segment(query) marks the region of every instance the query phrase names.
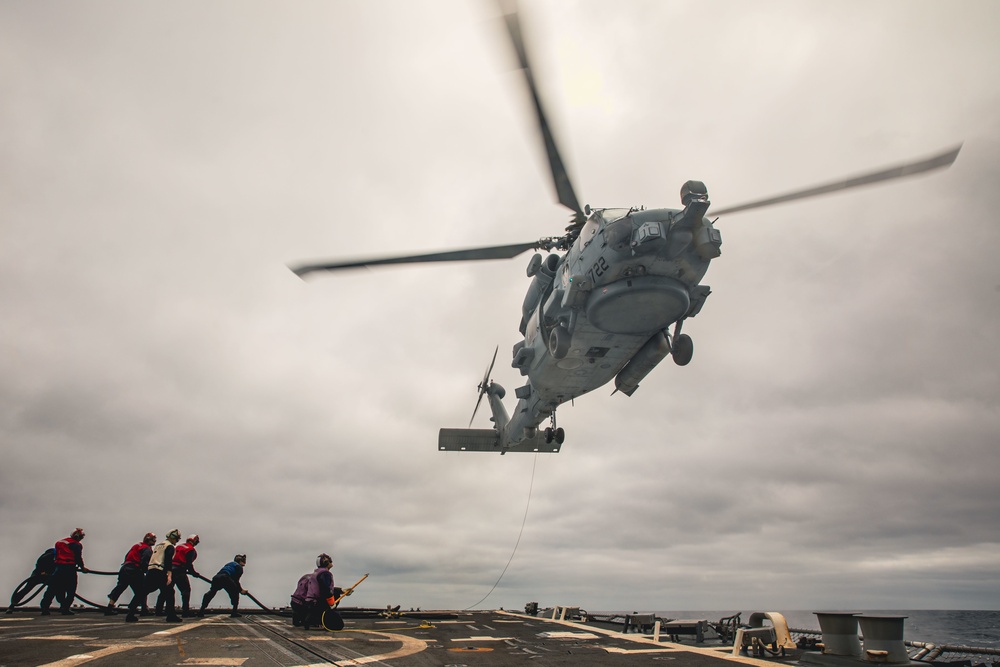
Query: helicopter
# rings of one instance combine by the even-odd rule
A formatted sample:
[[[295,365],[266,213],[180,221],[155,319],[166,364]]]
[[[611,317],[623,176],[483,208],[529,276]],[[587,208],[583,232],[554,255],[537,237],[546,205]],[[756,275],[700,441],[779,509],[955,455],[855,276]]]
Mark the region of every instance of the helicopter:
[[[513,347],[511,364],[527,381],[515,390],[517,402],[512,415],[504,408],[505,388],[491,379],[499,347],[477,388],[478,398],[468,428],[441,428],[438,440],[439,451],[559,452],[566,436],[555,415],[559,406],[614,381],[614,392],[632,396],[643,379],[668,356],[679,366],[688,365],[695,349],[690,335],[682,331],[685,322],[700,313],[712,289],[702,282],[712,260],[721,256],[722,237],[715,225],[720,216],[842,191],[946,168],[956,160],[962,145],[925,158],[795,191],[713,211],[714,220],[706,217],[711,204],[705,183],[689,179],[680,188],[681,208],[593,208],[580,204],[559,149],[532,72],[516,6],[503,7],[503,20],[531,101],[539,137],[544,148],[558,203],[570,211],[572,219],[563,234],[522,243],[462,249],[415,255],[290,265],[299,278],[318,272],[400,264],[511,259],[535,249],[525,269],[530,282],[522,304],[519,330],[522,337]],[[491,408],[493,428],[474,430],[471,426],[484,396]]]

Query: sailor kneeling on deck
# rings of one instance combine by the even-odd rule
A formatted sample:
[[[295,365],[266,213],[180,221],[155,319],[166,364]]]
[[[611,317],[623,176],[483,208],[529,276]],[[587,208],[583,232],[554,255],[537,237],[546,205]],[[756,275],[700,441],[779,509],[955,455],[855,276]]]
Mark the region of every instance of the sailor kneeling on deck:
[[[343,629],[344,625],[343,618],[333,609],[345,595],[343,590],[334,586],[334,580],[330,569],[334,563],[328,554],[323,553],[318,556],[316,562],[317,567],[314,572],[305,574],[299,579],[295,591],[291,597],[291,605],[293,613],[293,625],[308,630],[314,627],[334,631]]]

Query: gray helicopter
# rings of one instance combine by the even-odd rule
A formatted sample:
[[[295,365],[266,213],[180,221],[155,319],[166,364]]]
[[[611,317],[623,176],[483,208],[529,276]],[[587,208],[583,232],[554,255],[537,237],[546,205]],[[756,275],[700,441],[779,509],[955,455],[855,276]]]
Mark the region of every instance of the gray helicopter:
[[[706,217],[710,204],[706,184],[692,180],[680,187],[681,208],[581,208],[558,148],[529,65],[517,12],[511,9],[503,17],[530,94],[541,139],[545,148],[559,204],[571,210],[573,219],[563,235],[524,243],[398,257],[304,264],[290,267],[300,277],[314,272],[411,263],[509,259],[536,249],[526,268],[530,283],[522,305],[519,330],[523,337],[512,349],[512,367],[528,380],[514,391],[518,400],[511,417],[503,404],[505,389],[490,379],[497,350],[480,384],[473,420],[484,395],[489,399],[493,429],[441,428],[438,446],[441,451],[558,452],[565,439],[564,429],[555,424],[557,407],[614,380],[615,390],[630,397],[655,366],[669,356],[680,367],[690,363],[694,349],[691,337],[682,331],[684,321],[699,314],[712,290],[701,282],[712,260],[721,255],[721,235],[714,225],[719,216],[850,189],[948,167],[956,160],[961,145],[932,157],[790,193],[713,211],[714,221]]]

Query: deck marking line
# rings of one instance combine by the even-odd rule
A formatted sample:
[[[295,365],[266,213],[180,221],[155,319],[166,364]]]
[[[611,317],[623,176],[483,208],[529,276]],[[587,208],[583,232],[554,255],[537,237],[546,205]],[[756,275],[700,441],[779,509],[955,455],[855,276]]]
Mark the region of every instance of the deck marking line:
[[[588,632],[555,631],[556,632],[547,632],[539,633],[538,637],[554,639],[599,639],[598,635]]]
[[[152,633],[152,635],[159,636],[168,636],[178,634],[214,622],[221,617],[218,616],[188,624],[180,625],[167,630],[163,630]]]
[[[179,627],[166,631],[155,632],[145,637],[134,640],[117,641],[113,640],[100,640],[101,642],[111,644],[102,649],[88,653],[72,655],[60,660],[44,664],[38,667],[73,667],[99,658],[124,652],[142,646],[163,646],[161,642],[156,641],[154,635],[175,634],[207,624],[215,620],[214,618]]]
[[[341,660],[333,663],[339,667],[349,667],[390,660],[416,654],[424,651],[427,647],[426,641],[405,635],[398,635],[380,631],[360,630],[344,630],[343,632],[374,634],[390,638],[403,644],[400,648],[392,652],[367,656],[362,656],[352,659]],[[324,665],[318,665],[315,667],[327,667]]]
[[[125,646],[110,646],[100,650],[88,653],[73,655],[58,661],[47,663],[39,667],[70,667],[91,661],[96,659],[130,650],[136,646],[131,645]]]
[[[682,652],[676,649],[668,648],[655,649],[657,648],[647,649],[628,649],[617,647],[604,647],[604,650],[609,653],[629,655],[634,654],[672,653]]]
[[[502,641],[513,640],[513,637],[478,636],[472,636],[464,638],[454,638],[449,641],[456,642],[463,642],[486,641]]]
[[[188,658],[181,663],[177,663],[180,665],[207,665],[223,667],[240,667],[250,658]]]

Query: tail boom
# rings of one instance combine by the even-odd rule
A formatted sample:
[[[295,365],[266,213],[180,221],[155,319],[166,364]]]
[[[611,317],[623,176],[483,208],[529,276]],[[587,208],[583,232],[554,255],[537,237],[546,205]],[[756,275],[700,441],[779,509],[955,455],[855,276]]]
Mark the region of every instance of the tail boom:
[[[556,442],[546,443],[544,436],[539,434],[532,438],[527,438],[515,444],[508,444],[504,447],[499,433],[493,429],[442,428],[439,432],[439,451],[486,452],[495,452],[503,454],[507,452],[518,452],[559,453],[561,445]]]

